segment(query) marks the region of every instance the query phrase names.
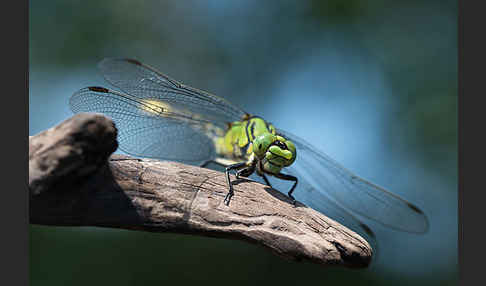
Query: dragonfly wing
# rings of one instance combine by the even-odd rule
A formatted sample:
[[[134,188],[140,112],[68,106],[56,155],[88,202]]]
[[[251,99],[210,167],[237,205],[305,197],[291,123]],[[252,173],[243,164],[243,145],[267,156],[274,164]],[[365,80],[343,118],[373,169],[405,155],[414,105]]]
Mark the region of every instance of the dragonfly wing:
[[[295,198],[301,196],[309,203],[313,203],[317,208],[325,213],[324,207],[320,207],[321,194],[327,195],[333,199],[342,206],[364,217],[371,219],[391,228],[407,232],[422,233],[428,231],[428,220],[424,213],[417,207],[398,196],[364,179],[357,176],[343,167],[338,163],[322,152],[317,151],[317,149],[302,139],[286,131],[278,130],[280,134],[294,143],[297,150],[297,158],[292,167],[305,175],[315,189],[309,190],[303,189],[302,194],[298,189],[294,194]]]
[[[142,100],[123,93],[100,87],[90,87],[79,90],[71,97],[69,102],[71,110],[75,113],[82,112],[96,112],[105,114],[111,117],[117,126],[120,149],[132,155],[153,158],[172,160],[192,164],[198,164],[216,157],[214,144],[207,132],[207,127],[210,122],[191,117],[189,113],[178,113],[177,110],[161,107],[161,102],[152,103],[151,101]]]
[[[245,112],[224,99],[204,91],[187,86],[163,74],[155,69],[136,60],[128,59],[106,58],[99,63],[98,67],[107,81],[127,93],[141,99],[155,99],[182,106],[191,113],[198,114],[205,119],[213,122],[225,124],[228,122],[239,120],[245,115]]]

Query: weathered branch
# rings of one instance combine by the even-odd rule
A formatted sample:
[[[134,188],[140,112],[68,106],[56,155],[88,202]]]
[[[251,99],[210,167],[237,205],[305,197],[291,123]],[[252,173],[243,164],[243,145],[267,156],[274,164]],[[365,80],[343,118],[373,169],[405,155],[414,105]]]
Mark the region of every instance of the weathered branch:
[[[184,233],[245,240],[265,246],[277,254],[294,260],[307,260],[326,265],[342,265],[350,267],[367,267],[371,258],[371,248],[365,240],[355,233],[320,213],[299,203],[295,208],[284,194],[258,183],[241,179],[235,187],[235,194],[229,206],[222,204],[228,188],[223,173],[212,170],[171,162],[135,158],[119,155],[108,156],[117,148],[116,129],[112,121],[102,115],[85,113],[76,115],[57,126],[29,138],[29,166],[30,222],[36,224],[66,226],[99,226],[148,231]]]

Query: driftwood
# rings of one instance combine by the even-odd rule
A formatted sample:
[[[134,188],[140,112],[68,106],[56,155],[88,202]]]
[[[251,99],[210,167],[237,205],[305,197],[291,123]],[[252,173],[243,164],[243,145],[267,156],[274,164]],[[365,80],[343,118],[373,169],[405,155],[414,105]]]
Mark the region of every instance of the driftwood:
[[[368,243],[357,234],[320,213],[299,203],[294,207],[285,195],[264,185],[244,179],[238,181],[229,207],[222,203],[228,189],[224,174],[213,170],[172,162],[136,158],[120,155],[109,155],[117,149],[116,129],[112,121],[102,115],[85,113],[76,115],[57,126],[29,138],[29,166],[30,222],[36,224],[62,226],[101,226],[145,231],[181,233],[246,240],[266,247],[279,255],[295,260],[306,260],[325,265],[341,265],[349,267],[366,267],[370,263],[372,251]]]

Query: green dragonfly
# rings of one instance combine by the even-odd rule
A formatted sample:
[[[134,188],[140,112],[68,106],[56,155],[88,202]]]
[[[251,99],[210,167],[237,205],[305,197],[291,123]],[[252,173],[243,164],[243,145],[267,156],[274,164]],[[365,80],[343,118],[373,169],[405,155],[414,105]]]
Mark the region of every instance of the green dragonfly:
[[[187,86],[136,60],[130,59],[104,59],[98,66],[107,81],[122,91],[116,91],[101,87],[90,87],[79,90],[70,99],[70,107],[73,112],[97,112],[106,114],[113,119],[119,131],[119,148],[130,155],[176,161],[195,165],[206,166],[211,162],[225,166],[228,192],[223,202],[228,205],[234,193],[229,173],[234,170],[237,177],[248,177],[256,172],[271,188],[267,175],[293,183],[287,195],[295,205],[294,195],[300,201],[353,229],[375,242],[375,236],[371,229],[357,218],[352,212],[391,228],[407,232],[424,233],[428,228],[428,219],[419,208],[398,196],[354,174],[304,140],[286,131],[275,128],[272,124],[260,117],[249,114],[224,99],[204,91]]]

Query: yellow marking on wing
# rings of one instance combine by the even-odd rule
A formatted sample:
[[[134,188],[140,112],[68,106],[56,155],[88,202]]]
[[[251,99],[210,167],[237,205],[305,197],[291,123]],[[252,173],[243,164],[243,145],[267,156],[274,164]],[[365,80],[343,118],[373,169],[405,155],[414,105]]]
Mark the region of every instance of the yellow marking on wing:
[[[223,165],[226,166],[238,163],[239,161],[223,158],[219,157],[219,158],[214,159],[214,161]]]
[[[173,109],[170,104],[167,103],[163,101],[161,101],[157,99],[142,99],[140,105],[141,109],[147,112],[159,115],[163,115],[165,113],[173,111]]]
[[[225,144],[224,139],[223,137],[218,137],[213,140],[214,141],[215,149],[217,154],[226,154],[226,148]]]

